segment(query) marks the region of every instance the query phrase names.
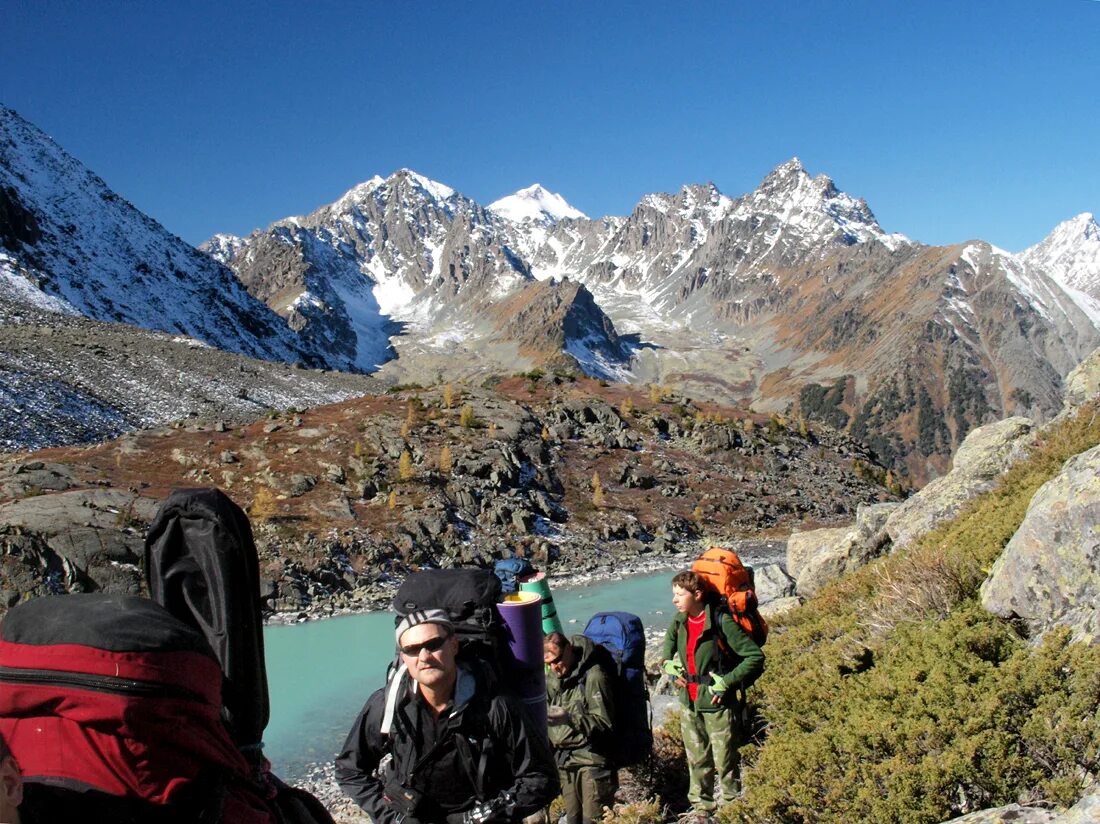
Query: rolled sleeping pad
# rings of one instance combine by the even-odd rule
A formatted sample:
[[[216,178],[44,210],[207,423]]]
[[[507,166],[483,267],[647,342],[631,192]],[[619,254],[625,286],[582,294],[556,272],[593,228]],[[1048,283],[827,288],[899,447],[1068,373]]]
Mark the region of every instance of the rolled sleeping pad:
[[[546,692],[543,653],[543,634],[541,626],[540,598],[535,592],[520,592],[507,596],[496,606],[509,632],[509,643],[517,668],[513,680],[516,693],[541,731],[546,733]]]
[[[520,580],[520,592],[533,592],[539,595],[542,600],[541,612],[543,633],[548,634],[554,631],[564,632],[563,626],[557,612],[545,573],[540,571],[533,575],[527,576]]]

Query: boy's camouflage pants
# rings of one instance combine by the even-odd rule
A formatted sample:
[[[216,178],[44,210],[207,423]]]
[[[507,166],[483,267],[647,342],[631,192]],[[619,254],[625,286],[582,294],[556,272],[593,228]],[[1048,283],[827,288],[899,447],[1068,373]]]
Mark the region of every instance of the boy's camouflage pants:
[[[717,711],[699,712],[686,711],[683,715],[682,730],[689,772],[688,799],[696,811],[709,813],[714,811],[719,803],[715,796],[715,778],[722,803],[731,801],[740,795],[740,756],[738,749],[740,742],[737,734],[732,709],[725,708]]]

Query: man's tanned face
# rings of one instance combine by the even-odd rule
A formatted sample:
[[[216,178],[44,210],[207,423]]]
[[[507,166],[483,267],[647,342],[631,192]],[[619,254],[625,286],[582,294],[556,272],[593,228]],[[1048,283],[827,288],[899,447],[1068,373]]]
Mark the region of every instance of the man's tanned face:
[[[446,685],[449,680],[453,680],[457,670],[455,661],[458,650],[458,639],[447,627],[434,623],[422,623],[407,630],[401,635],[400,644],[402,658],[408,669],[410,676],[423,687],[433,689]]]

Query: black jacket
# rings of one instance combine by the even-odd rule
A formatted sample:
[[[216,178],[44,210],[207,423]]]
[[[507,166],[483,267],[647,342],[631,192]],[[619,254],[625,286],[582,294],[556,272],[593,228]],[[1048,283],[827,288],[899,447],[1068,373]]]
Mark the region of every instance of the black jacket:
[[[349,733],[342,753],[336,758],[336,778],[342,789],[368,813],[375,824],[459,821],[462,812],[484,801],[501,800],[503,809],[495,821],[516,821],[548,805],[561,789],[548,741],[529,720],[521,704],[512,695],[492,695],[484,680],[461,668],[451,711],[437,720],[417,693],[402,689],[389,736],[381,733],[387,690],[377,690],[368,700]],[[387,753],[393,757],[378,770]]]

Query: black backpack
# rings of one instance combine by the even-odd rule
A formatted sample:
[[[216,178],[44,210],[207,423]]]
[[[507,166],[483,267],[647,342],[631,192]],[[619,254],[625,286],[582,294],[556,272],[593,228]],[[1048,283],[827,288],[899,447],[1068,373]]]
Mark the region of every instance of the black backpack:
[[[235,744],[252,764],[255,780],[264,785],[280,824],[332,824],[333,820],[321,803],[308,792],[287,785],[271,773],[262,749],[262,735],[269,719],[269,702],[262,630],[258,559],[250,523],[244,511],[216,487],[173,490],[159,510],[145,540],[145,571],[151,598],[204,636],[221,666],[223,678],[223,717]]]
[[[634,766],[644,761],[652,751],[653,740],[648,686],[645,677],[645,637],[642,622],[638,616],[625,612],[602,612],[593,616],[582,633],[599,648],[597,665],[602,665],[611,677],[614,699],[614,734],[609,741],[609,756],[616,767]]]
[[[443,608],[449,615],[460,643],[459,660],[485,665],[496,680],[507,682],[515,660],[510,650],[508,631],[496,607],[503,597],[501,582],[491,569],[471,568],[422,570],[410,573],[400,586],[391,604],[396,614],[395,625],[413,611]]]

